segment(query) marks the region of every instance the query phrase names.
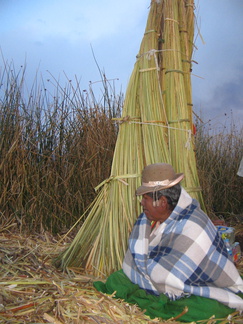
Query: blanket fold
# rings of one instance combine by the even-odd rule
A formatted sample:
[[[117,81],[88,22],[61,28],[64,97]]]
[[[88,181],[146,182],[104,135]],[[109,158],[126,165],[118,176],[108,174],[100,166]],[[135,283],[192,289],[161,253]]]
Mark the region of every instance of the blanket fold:
[[[217,319],[225,318],[230,314],[234,312],[234,310],[225,305],[215,300],[203,297],[192,295],[189,297],[184,297],[178,300],[172,301],[164,294],[160,294],[159,296],[148,294],[145,290],[140,288],[137,284],[133,284],[124,273],[122,269],[113,273],[107,278],[105,283],[98,281],[94,282],[94,287],[99,291],[108,294],[112,294],[116,291],[115,297],[124,300],[129,303],[138,305],[142,310],[146,310],[145,314],[149,316],[152,319],[157,317],[166,320],[181,314],[186,307],[188,307],[188,312],[181,316],[177,321],[185,322],[189,322],[209,319],[212,315]]]

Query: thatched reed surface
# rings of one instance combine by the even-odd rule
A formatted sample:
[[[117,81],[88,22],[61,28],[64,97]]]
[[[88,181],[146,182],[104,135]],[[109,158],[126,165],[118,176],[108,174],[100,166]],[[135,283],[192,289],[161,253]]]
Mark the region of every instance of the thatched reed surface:
[[[0,285],[0,323],[61,323],[82,323],[86,322],[95,323],[134,323],[153,322],[136,307],[102,294],[94,289],[92,283],[94,278],[72,270],[66,273],[57,270],[51,263],[52,258],[63,248],[64,243],[59,243],[52,237],[46,233],[42,235],[30,236],[23,236],[15,234],[1,234],[0,239],[0,260],[1,264],[0,271],[1,278]]]
[[[54,238],[48,233],[33,235],[10,234],[9,232],[1,232],[0,239],[0,323],[51,323],[55,324],[66,323],[168,323],[172,324],[179,323],[179,316],[177,320],[150,319],[135,305],[130,305],[125,302],[100,293],[93,288],[92,281],[98,279],[86,274],[81,270],[69,269],[68,273],[63,273],[52,265],[52,259],[63,249],[70,239],[66,238],[63,240]],[[219,323],[243,323],[243,317],[236,312],[232,316],[232,320],[225,319],[221,319]],[[199,323],[215,323],[215,319],[210,319]],[[242,274],[243,266],[243,261],[239,265],[239,269]]]

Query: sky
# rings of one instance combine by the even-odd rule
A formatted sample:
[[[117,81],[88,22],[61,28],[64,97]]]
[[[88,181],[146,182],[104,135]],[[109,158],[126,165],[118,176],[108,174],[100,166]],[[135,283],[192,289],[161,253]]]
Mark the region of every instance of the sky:
[[[87,89],[90,82],[99,84],[100,76],[95,60],[108,79],[112,81],[119,94],[120,88],[124,93],[134,66],[144,32],[149,11],[150,0],[125,0],[121,1],[105,0],[0,0],[0,47],[1,51],[0,64],[0,77],[4,63],[13,64],[17,71],[22,64],[26,66],[26,83],[32,84],[37,74],[41,76],[44,81],[49,80],[52,76],[64,84],[68,79],[72,80],[78,78],[81,89]],[[215,129],[223,129],[227,123],[242,127],[243,113],[243,0],[195,0],[197,23],[195,30],[196,38],[196,49],[192,58],[198,63],[193,63],[192,80],[193,102],[194,111],[206,124],[210,125]],[[199,30],[202,38],[198,34]]]

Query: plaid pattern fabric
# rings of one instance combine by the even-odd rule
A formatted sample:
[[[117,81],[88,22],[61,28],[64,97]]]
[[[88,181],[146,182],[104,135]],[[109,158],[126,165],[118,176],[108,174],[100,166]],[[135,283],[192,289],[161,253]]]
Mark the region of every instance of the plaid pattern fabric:
[[[235,294],[243,291],[243,282],[234,264],[230,259],[226,248],[222,239],[218,233],[216,228],[208,217],[201,209],[197,201],[192,199],[183,188],[178,204],[168,219],[151,232],[151,225],[143,212],[140,216],[135,224],[129,239],[129,246],[123,262],[123,271],[133,283],[137,284],[142,288],[149,292],[157,295],[163,293],[173,300],[188,295],[192,294],[214,299],[232,308],[243,310],[243,300]]]

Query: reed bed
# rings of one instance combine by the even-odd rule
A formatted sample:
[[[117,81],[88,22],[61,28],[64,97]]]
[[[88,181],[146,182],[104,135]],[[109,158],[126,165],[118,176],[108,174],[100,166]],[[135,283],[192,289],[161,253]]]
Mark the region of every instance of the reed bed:
[[[100,94],[100,98],[95,98],[92,85],[90,83],[88,90],[83,91],[78,80],[70,81],[63,88],[53,77],[50,82],[56,87],[53,95],[36,79],[28,93],[24,80],[25,76],[25,68],[16,71],[13,65],[5,62],[4,68],[0,73],[1,84],[0,95],[0,190],[1,216],[0,221],[1,225],[11,224],[21,231],[31,230],[39,232],[46,229],[54,233],[67,231],[76,221],[95,197],[94,187],[109,176],[112,158],[117,135],[117,126],[112,123],[111,118],[119,117],[123,98],[122,94],[116,95],[113,85],[108,82],[103,74],[103,90]]]
[[[136,218],[140,212],[139,204],[134,194],[141,181],[141,172],[144,166],[152,163],[161,162],[171,163],[177,172],[184,171],[186,180],[182,183],[187,190],[203,204],[197,173],[192,132],[191,85],[189,76],[191,65],[191,56],[193,44],[193,1],[185,1],[182,6],[181,1],[156,1],[152,0],[145,31],[126,93],[121,119],[115,119],[120,125],[112,163],[110,177],[105,180],[96,188],[98,194],[85,220],[71,245],[58,259],[56,264],[63,269],[70,267],[79,267],[85,265],[85,269],[96,275],[106,276],[112,272],[121,268],[122,262],[127,246],[128,237]]]
[[[210,217],[222,217],[229,223],[238,224],[239,220],[243,221],[243,198],[243,178],[237,175],[238,170],[243,154],[243,128],[236,127],[233,120],[230,127],[224,129],[220,132],[216,132],[210,124],[204,124],[200,122],[197,124],[196,143],[196,155],[201,186],[202,186],[204,199],[207,210]]]
[[[52,233],[77,232],[81,226],[82,230],[71,244],[79,249],[78,262],[83,266],[88,259],[88,269],[93,269],[93,260],[99,260],[103,254],[109,258],[102,261],[108,272],[120,267],[123,254],[126,249],[127,238],[139,209],[139,205],[133,192],[140,183],[140,172],[144,164],[159,161],[172,161],[167,147],[174,135],[168,135],[168,121],[166,109],[166,99],[165,76],[174,74],[188,80],[184,82],[186,93],[180,101],[191,109],[190,69],[192,61],[185,59],[191,56],[193,48],[193,32],[189,27],[192,23],[192,3],[188,1],[184,11],[181,0],[175,18],[180,17],[180,25],[175,21],[166,20],[183,38],[180,43],[183,56],[180,64],[177,55],[174,59],[184,73],[165,73],[164,61],[170,45],[166,43],[158,22],[162,19],[162,9],[155,6],[151,7],[151,14],[127,91],[122,117],[120,114],[123,103],[123,94],[115,94],[115,88],[101,72],[103,91],[98,99],[91,82],[87,90],[82,90],[79,80],[72,81],[67,78],[67,84],[64,88],[53,77],[49,82],[53,83],[55,90],[54,94],[50,93],[43,84],[34,83],[29,92],[25,87],[25,66],[18,71],[10,64],[4,63],[0,73],[0,176],[1,228],[9,228],[23,232],[32,232],[41,233],[47,229]],[[233,126],[229,133],[213,135],[211,131],[201,125],[197,125],[196,146],[197,169],[203,191],[205,205],[211,217],[223,217],[228,224],[237,224],[242,221],[242,179],[236,173],[242,154],[242,130],[238,131]],[[186,143],[191,145],[192,150],[194,140],[193,136]],[[76,258],[77,254],[71,252],[70,257]],[[119,201],[119,207],[114,206],[115,201]],[[191,123],[182,121],[185,127]],[[120,130],[117,140],[118,125]],[[189,134],[189,130],[182,134]],[[94,189],[96,186],[98,197]]]
[[[115,298],[111,295],[102,294],[93,288],[93,281],[98,279],[90,275],[85,275],[81,269],[71,269],[67,272],[62,272],[52,265],[52,261],[65,247],[74,238],[60,235],[55,237],[48,232],[36,235],[26,235],[15,233],[11,233],[6,227],[0,235],[0,323],[53,323],[57,324],[92,323],[160,323],[175,324],[180,323],[180,313],[176,320],[171,319],[166,321],[160,318],[151,319],[147,316],[136,306]],[[243,318],[237,311],[228,319],[218,319],[217,324],[238,323],[242,323]],[[197,324],[212,324],[216,322],[216,319],[207,319],[209,320],[198,321]],[[243,265],[242,261],[238,268],[243,275]]]
[[[167,161],[171,163],[178,158],[168,150],[183,132],[185,142],[179,142],[178,151],[182,148],[188,159],[193,183],[184,183],[187,189],[192,188],[198,199],[197,175],[193,166],[196,160],[188,155],[195,146],[198,174],[203,192],[203,200],[211,218],[222,217],[228,225],[235,227],[238,242],[243,236],[242,178],[236,175],[242,153],[242,131],[234,127],[227,133],[216,134],[202,125],[197,125],[196,137],[189,136],[191,129],[191,96],[190,76],[193,30],[188,27],[193,25],[193,1],[178,1],[178,8],[166,22],[181,40],[175,44],[162,33],[159,21],[169,17],[164,15],[162,9],[153,3],[142,43],[126,94],[122,116],[120,114],[123,103],[123,94],[117,95],[105,76],[101,73],[103,92],[98,99],[90,83],[88,90],[83,91],[78,80],[69,81],[64,88],[53,78],[55,89],[54,95],[35,82],[26,101],[25,68],[16,71],[12,65],[4,64],[4,69],[0,71],[0,200],[1,204],[0,235],[0,323],[179,323],[180,313],[177,320],[150,319],[137,307],[98,292],[93,287],[92,282],[103,278],[108,273],[120,267],[127,242],[127,238],[139,211],[139,205],[134,193],[140,182],[140,172],[144,165],[159,161]],[[165,86],[165,79],[175,86],[179,79],[184,79],[184,94],[177,88],[178,98],[172,98]],[[181,62],[176,51],[172,60],[164,55],[171,46],[180,46],[183,54]],[[243,323],[243,317],[236,312],[228,319],[218,319],[217,323]],[[184,72],[166,72],[165,62],[168,58],[170,69],[179,69]],[[167,111],[167,101],[179,108],[176,112]],[[53,259],[58,261],[66,271],[62,271],[53,265]],[[216,323],[216,318],[197,322],[204,324]],[[243,276],[243,260],[237,266]],[[171,130],[177,123],[182,130]],[[69,262],[72,258],[77,260],[77,264]]]

